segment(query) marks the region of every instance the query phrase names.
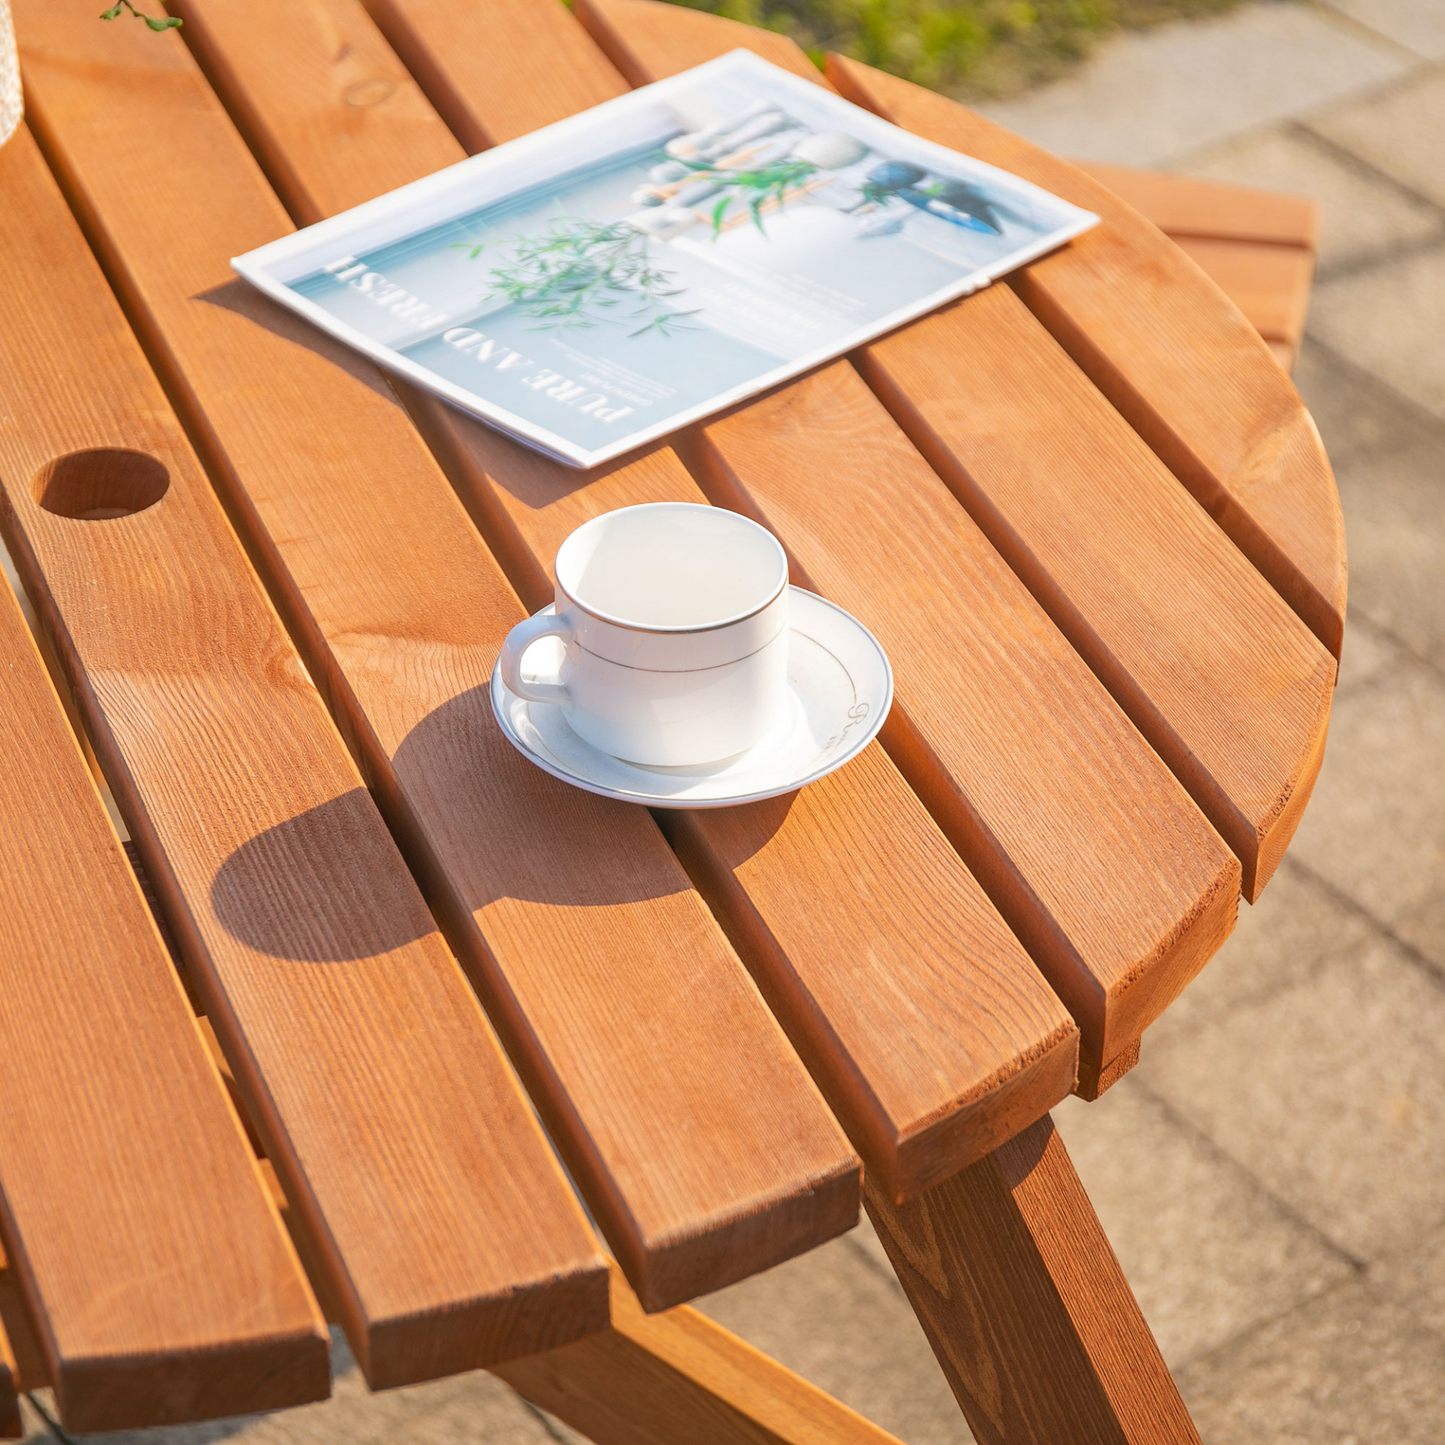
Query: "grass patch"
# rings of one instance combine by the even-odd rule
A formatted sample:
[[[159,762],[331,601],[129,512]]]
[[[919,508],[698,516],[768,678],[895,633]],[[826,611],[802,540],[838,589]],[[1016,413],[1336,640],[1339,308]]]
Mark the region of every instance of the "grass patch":
[[[817,60],[831,49],[919,83],[965,99],[1005,97],[1059,76],[1083,59],[1101,38],[1122,28],[1140,28],[1183,17],[1204,16],[1233,8],[1241,0],[676,0],[686,5],[790,35]]]

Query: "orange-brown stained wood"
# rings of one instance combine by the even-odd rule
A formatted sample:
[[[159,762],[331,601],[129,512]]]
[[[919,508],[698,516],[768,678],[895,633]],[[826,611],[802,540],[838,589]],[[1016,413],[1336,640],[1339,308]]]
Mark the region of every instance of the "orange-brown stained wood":
[[[948,99],[851,60],[832,56],[827,74],[843,94],[913,132],[1013,172],[1101,216],[1103,224],[1009,278],[1011,285],[1092,380],[1337,658],[1342,641],[1346,590],[1345,541],[1337,491],[1314,423],[1263,342],[1222,295],[1155,227],[1103,186],[1068,164]]]
[[[1244,896],[1257,899],[1294,832],[1318,772],[1333,694],[1336,661],[1184,491],[1007,287],[995,287],[868,347],[859,357],[860,369],[883,402],[1198,803],[1242,863]],[[970,384],[962,389],[952,380],[967,371]]]
[[[0,1015],[0,1223],[41,1342],[65,1422],[79,1431],[140,1428],[298,1404],[328,1395],[327,1335],[299,1265],[261,1186],[248,1148],[193,1025],[190,1008],[9,587],[0,586],[0,991],[8,1002]],[[0,155],[0,192],[11,202],[13,177],[31,146],[23,134]]]
[[[870,1218],[979,1445],[1200,1445],[1197,1433],[1051,1120],[1045,1118],[966,1171],[899,1209],[868,1192]]]
[[[1125,821],[1127,865],[1110,853],[1113,868],[1099,870],[1103,887],[1114,894],[1103,909],[1064,898],[1059,918],[1051,915],[1034,890],[1085,894],[1053,848],[1032,847],[1029,861],[1044,863],[1043,879],[1019,878],[1018,865],[982,837],[996,820],[980,821],[951,781],[952,797],[932,799],[951,808],[949,831],[1014,927],[1028,943],[1085,1030],[1080,1070],[1086,1093],[1123,1053],[1137,1058],[1137,1031],[1155,1017],[1211,954],[1233,923],[1238,870],[1195,809],[1043,617],[856,377],[839,413],[815,377],[786,390],[818,398],[811,414],[823,435],[759,438],[760,456],[773,443],[791,448],[786,467],[766,466],[767,485],[783,485],[777,473],[798,470],[804,527],[822,477],[830,497],[837,468],[858,484],[865,533],[891,531],[894,492],[911,508],[910,491],[923,484],[935,501],[930,525],[962,530],[991,562],[980,604],[988,611],[999,585],[1026,610],[1022,630],[999,603],[1001,624],[1014,639],[1040,625],[1054,648],[1045,675],[1062,663],[1073,703],[1086,698],[1083,748],[1101,756],[1089,729],[1099,725],[1109,739],[1102,756],[1121,750],[1120,771],[1068,773],[1059,787],[1054,747],[1041,747],[1042,786],[1086,817],[1085,831],[1092,834],[1101,805],[1107,816],[1116,795],[1126,813],[1143,797],[1165,809],[1162,845],[1147,843],[1156,823],[1146,810]],[[606,506],[697,494],[679,491],[669,453],[658,451],[596,475],[583,490],[567,482],[567,474],[476,427],[459,427],[444,408],[422,403],[437,422],[426,427],[434,448],[475,499],[474,507],[500,554],[515,559],[514,579],[533,606],[547,598],[548,581],[526,554],[548,560],[567,531]],[[899,595],[890,588],[914,589],[936,605],[932,581],[900,535],[893,569],[870,564],[867,548],[839,531],[845,554],[831,572],[865,618],[884,623],[907,651],[913,616],[886,619]],[[496,43],[485,66],[480,53],[467,56],[468,98],[485,124],[490,114],[490,75],[516,47]],[[1016,804],[1012,734],[1003,729],[993,763],[1017,827],[1044,835]],[[660,52],[673,23],[695,41],[695,13],[667,8],[647,32],[646,61],[671,68]],[[872,443],[910,458],[899,477],[874,476],[858,459]],[[921,788],[941,770],[927,744],[915,749],[910,777]],[[1178,877],[1160,876],[1152,845],[1186,857]],[[767,38],[768,55],[808,69],[801,53],[776,36]],[[643,64],[644,49],[629,32],[614,42]],[[724,24],[727,42],[749,41],[752,30]],[[847,579],[856,564],[874,592],[868,596]],[[696,43],[682,56],[689,64],[710,56]],[[594,6],[589,24],[606,39],[605,20]],[[1041,678],[1026,676],[1024,696],[1037,697]],[[1081,931],[1080,939],[1063,936],[1062,916]],[[808,451],[820,446],[828,462],[816,466]],[[626,11],[629,25],[636,14],[654,20],[651,8]],[[888,501],[868,496],[876,480]],[[1117,941],[1116,918],[1125,921],[1125,938]],[[499,40],[490,24],[473,28]],[[716,876],[707,893],[720,896]]]
[[[858,1161],[789,1043],[648,814],[565,786],[523,761],[495,726],[486,685],[503,636],[523,615],[517,599],[380,373],[231,277],[227,257],[286,231],[287,220],[177,34],[116,33],[39,3],[16,8],[33,110],[142,329],[176,389],[213,469],[395,827],[593,1211],[648,1307],[660,1308],[766,1267],[848,1229],[857,1218]],[[309,8],[281,5],[272,13],[204,6],[185,27],[195,37],[230,17],[265,66],[276,48],[305,55]],[[374,32],[361,9],[338,22]],[[91,69],[74,65],[77,44],[97,61]],[[331,64],[333,36],[322,29],[320,55]],[[551,1227],[544,1209],[537,1218],[539,1249]]]
[[[34,1328],[21,1297],[20,1287],[14,1271],[0,1245],[0,1334],[5,1337],[4,1351],[13,1388],[20,1392],[49,1387],[51,1383]]]
[[[726,814],[672,819],[668,829],[849,1132],[883,1186],[901,1195],[952,1172],[1031,1118],[1071,1087],[1076,1041],[1074,1028],[1003,923],[881,751],[875,749],[850,772],[800,796]],[[245,105],[267,123],[267,147],[285,147],[287,168],[302,189],[291,203],[300,214],[363,197],[343,194],[327,148],[306,144],[314,102],[269,84],[263,55],[246,42],[258,19],[318,73],[308,92],[324,91],[329,25],[345,22],[351,53],[368,56],[381,41],[340,4],[270,4],[261,14],[244,7],[206,5],[188,30],[213,72],[246,89]],[[467,470],[473,499],[502,519],[488,530],[533,607],[551,594],[544,570],[565,528],[612,504],[661,496],[705,500],[669,452],[586,479],[512,446],[501,452],[506,487],[537,484],[536,506],[521,505],[514,524],[486,480]],[[400,178],[415,148],[409,129],[390,130],[381,111],[367,143],[376,175]],[[497,438],[438,406],[432,414],[443,452]],[[471,25],[462,32],[492,35],[492,53],[514,53],[491,24]],[[475,70],[469,83],[506,98],[513,87],[504,73],[493,87]]]
[[[1074,160],[1070,164],[1106,187],[1175,241],[1182,236],[1274,244],[1316,251],[1319,241],[1319,205],[1308,197],[1169,172],[1153,171],[1098,162]]]
[[[1010,292],[997,287],[863,349],[857,362],[900,423],[1189,791],[1241,860],[1245,895],[1256,898],[1292,834],[1317,771],[1334,679],[1334,660],[1239,554]],[[859,495],[877,514],[862,532],[834,529],[834,568],[821,575],[812,552],[793,551],[827,591],[846,603],[868,576],[888,580],[916,572],[915,590],[937,582],[940,566],[916,552],[948,524],[946,505],[902,528],[887,485],[872,478],[873,450],[898,452],[895,432],[839,379],[829,385],[815,375],[711,428],[703,460],[723,488],[767,514],[766,493],[795,492],[785,539],[812,524],[814,539],[835,512],[840,477],[855,477]],[[661,25],[648,0],[585,0],[594,30],[606,25],[657,78],[694,62],[707,33],[721,51],[754,32],[697,12],[665,9],[676,21]],[[925,604],[917,594],[902,608],[895,597],[861,611],[866,622],[889,629],[888,646],[916,652],[919,682],[933,690],[933,725],[922,730],[935,753],[973,742],[972,714],[950,707],[946,681],[962,639],[922,644],[913,633]],[[873,533],[896,536],[897,553],[886,563],[875,548]],[[1017,726],[1000,725],[997,736],[1010,748]],[[907,508],[918,483],[898,486]],[[639,17],[646,22],[643,41],[630,38]],[[993,814],[983,806],[983,823],[998,833]],[[681,40],[674,50],[666,41],[674,26]]]
[[[704,62],[732,48],[745,47],[784,69],[824,86],[823,76],[793,41],[779,33],[730,21],[708,25],[722,18],[697,12],[703,23],[695,25],[675,18],[665,4],[640,5],[623,10],[574,3],[574,14],[623,76],[634,88]]]
[[[589,1229],[455,960],[449,953],[306,672],[248,565],[179,426],[39,154],[23,133],[0,151],[0,263],[10,284],[0,304],[0,362],[10,406],[0,430],[4,536],[71,680],[101,761],[206,1007],[295,1209],[325,1266],[354,1350],[374,1384],[403,1383],[546,1347],[606,1324],[606,1275]],[[136,76],[122,64],[86,73],[116,76],[131,104]],[[156,160],[137,144],[137,206]],[[49,1189],[110,1187],[97,1173]],[[63,16],[66,32],[85,34],[85,10]],[[112,137],[107,165],[126,150]]]
[[[485,10],[452,0],[362,0],[368,10],[458,141],[472,153],[524,134],[625,92],[629,86],[559,4],[539,5],[532,0],[488,0]],[[470,101],[478,71],[488,76],[490,101],[484,120]],[[497,43],[509,45],[503,65],[497,65]],[[525,35],[524,45],[510,46],[510,36]]]
[[[0,1439],[20,1439],[23,1432],[19,1413],[18,1390],[19,1370],[3,1321],[0,1321]],[[3,1264],[3,1254],[0,1254],[0,1264]]]
[[[850,368],[839,362],[713,424],[687,455],[717,499],[774,524],[809,577],[880,631],[900,676],[897,712],[884,736],[889,747],[1082,1026],[1081,1091],[1093,1096],[1102,1078],[1121,1075],[1120,1059],[1137,1057],[1137,1037],[1212,954],[1233,923],[1238,868],[1194,807]],[[592,30],[613,27],[633,60],[663,74],[701,59],[707,34],[721,50],[754,32],[684,10],[666,9],[667,25],[647,5],[590,3]],[[1083,851],[1058,847],[1065,833],[1089,841]],[[795,49],[792,66],[801,72],[809,62]],[[673,27],[682,39],[675,53],[667,44]],[[641,41],[631,33],[638,17],[646,21]],[[1031,425],[1050,427],[1046,408]]]
[[[618,1275],[613,1277],[611,1330],[550,1352],[503,1366],[495,1371],[518,1391],[599,1445],[829,1445],[901,1445],[894,1437],[686,1305],[655,1316],[645,1315]]]
[[[1314,273],[1314,253],[1302,247],[1211,238],[1185,236],[1175,238],[1180,249],[1224,291],[1266,341],[1298,346],[1303,335]]]

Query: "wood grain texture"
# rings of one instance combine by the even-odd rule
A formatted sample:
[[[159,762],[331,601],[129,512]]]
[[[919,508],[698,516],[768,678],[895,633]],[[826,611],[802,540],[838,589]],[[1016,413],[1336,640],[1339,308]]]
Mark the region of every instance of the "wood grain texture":
[[[1184,236],[1273,244],[1318,250],[1320,228],[1320,206],[1309,197],[1187,175],[1091,161],[1073,160],[1070,164],[1104,186],[1172,238]]]
[[[1295,827],[1316,771],[1332,693],[1335,663],[1007,288],[996,288],[914,324],[857,353],[858,366],[902,426],[1184,785],[1241,860],[1246,897],[1257,897]],[[875,489],[862,460],[889,435],[837,386],[813,376],[709,432],[713,457],[744,491],[787,488],[795,476],[807,479],[792,510],[796,525],[831,510],[840,468],[877,504],[880,524],[854,539],[844,570],[857,579],[874,547],[872,531],[893,532],[892,507]],[[587,0],[594,30],[608,25],[656,79],[694,62],[707,33],[721,50],[739,38],[733,26],[711,29],[715,17],[666,7],[667,25],[651,12],[652,0]],[[911,551],[899,538],[899,555],[877,574],[907,573]],[[898,646],[897,601],[862,612],[871,623],[892,613]],[[829,432],[851,432],[846,446],[829,446]],[[944,705],[942,728],[962,729]],[[639,17],[646,21],[642,39],[630,38]]]
[[[952,1172],[1034,1117],[1070,1087],[1075,1047],[1074,1028],[982,893],[885,757],[875,750],[864,774],[848,775],[793,799],[670,824],[690,867],[873,1172],[898,1194]],[[705,501],[671,452],[597,475],[582,476],[503,442],[450,410],[414,398],[492,538],[532,608],[551,597],[546,565],[565,531],[607,506],[659,496]],[[307,126],[290,127],[287,96],[268,87],[258,55],[241,44],[259,18],[294,57],[309,55],[318,71],[326,64],[320,3],[235,7],[207,4],[191,41],[227,53],[208,68],[248,88],[250,107],[264,93],[267,125],[304,192],[292,204],[302,214],[317,195],[335,196],[327,149],[306,144]],[[492,70],[465,65],[466,98],[488,96],[478,127],[499,128],[492,98],[512,95],[517,78],[494,68],[526,47],[506,37],[520,12],[504,7],[496,17],[483,6],[462,29],[488,36]],[[409,130],[389,131],[381,115],[368,143],[379,174],[396,175],[412,153]],[[416,44],[445,40],[419,23]]]
[[[660,77],[658,58],[665,55],[671,72],[691,68],[733,48],[747,47],[777,66],[821,85],[827,85],[819,71],[792,40],[781,34],[695,10],[679,19],[664,4],[642,5],[628,11],[625,25],[616,23],[617,13],[584,3],[574,3],[572,12],[627,82],[636,88]]]
[[[1225,292],[1266,342],[1282,342],[1297,349],[1303,336],[1314,272],[1314,253],[1303,247],[1222,239],[1184,236],[1176,239],[1176,244]]]
[[[623,94],[629,86],[559,4],[539,5],[530,0],[488,0],[485,9],[452,0],[362,0],[454,136],[470,154],[530,132],[567,115]],[[479,73],[488,77],[490,99],[484,119],[470,100]],[[527,43],[513,47],[510,36],[525,34]]]
[[[0,1245],[0,1335],[5,1335],[8,1366],[12,1385],[19,1392],[51,1387],[51,1383],[42,1352],[22,1298],[19,1282]]]
[[[1052,1124],[1046,1117],[972,1168],[899,1209],[868,1192],[868,1212],[979,1445],[1198,1445],[1198,1435]]]
[[[646,1316],[619,1276],[613,1275],[612,1330],[565,1347],[502,1366],[495,1371],[517,1391],[600,1445],[839,1445],[900,1445],[894,1437],[685,1305],[656,1316]]]
[[[20,1418],[18,1397],[19,1371],[3,1320],[0,1320],[0,1439],[20,1439],[23,1432]],[[0,1252],[0,1269],[4,1264],[3,1252]]]
[[[828,74],[843,94],[920,135],[1008,169],[1102,216],[1103,224],[1010,278],[1010,284],[1091,379],[1337,658],[1342,640],[1346,587],[1345,542],[1337,492],[1315,425],[1264,343],[1215,287],[1151,224],[1106,188],[1061,160],[941,96],[839,56],[831,58]]]
[[[1077,168],[1101,183],[1164,232],[1228,295],[1287,370],[1292,364],[1303,335],[1319,238],[1319,206],[1309,198],[1170,173],[1076,161]]]
[[[714,496],[758,517],[784,537],[810,582],[860,616],[882,639],[894,665],[898,697],[884,737],[888,747],[1064,999],[1082,1029],[1081,1070],[1101,1070],[1126,1048],[1215,950],[1233,923],[1239,868],[1180,787],[976,526],[846,363],[838,363],[706,429],[696,446],[696,469]]]
[[[1141,1031],[1198,970],[1233,924],[1238,866],[1139,737],[850,368],[840,362],[712,424],[685,453],[713,496],[775,526],[805,573],[876,629],[893,656],[899,681],[897,711],[884,735],[889,748],[1080,1023],[1083,1084],[1118,1076]],[[751,32],[699,26],[694,12],[670,8],[676,27],[660,23],[646,4],[588,0],[593,31],[615,28],[637,64],[660,76],[697,61],[708,33],[723,48]],[[990,436],[995,447],[1025,456],[1032,432],[1060,427],[1072,444],[1076,427],[1040,407],[1017,437]],[[1082,848],[1058,849],[1060,830],[1089,841]],[[648,20],[641,40],[631,37],[637,17]],[[947,389],[963,371],[942,367]],[[1056,368],[1082,382],[1062,355]],[[668,48],[673,27],[683,43]],[[996,341],[1009,345],[1006,322]]]
[[[20,137],[0,151],[0,263],[10,279],[0,343],[9,407],[0,428],[4,537],[71,680],[101,761],[207,1010],[294,1207],[328,1272],[355,1353],[376,1385],[401,1383],[548,1346],[606,1323],[606,1279],[590,1231],[463,976],[440,936],[315,689],[238,545],[178,424],[38,152]],[[83,521],[39,506],[68,508],[52,460],[95,449],[124,449],[130,472],[169,483],[159,501],[130,515]],[[102,506],[122,493],[116,476],[73,461],[75,500]],[[86,34],[83,9],[60,17],[67,34]],[[117,60],[118,72],[130,105],[143,89]],[[112,135],[105,163],[126,152]],[[147,157],[135,185],[158,169]]]
[[[77,21],[45,4],[18,12],[33,104],[139,324],[186,406],[191,425],[378,795],[613,1248],[651,1308],[666,1306],[763,1268],[849,1228],[857,1216],[858,1162],[777,1023],[646,812],[568,788],[523,761],[494,724],[486,685],[500,643],[523,611],[381,375],[229,276],[228,256],[287,230],[287,221],[177,35],[154,37],[135,26],[137,44],[117,56],[115,34],[86,29],[84,42],[148,76],[138,88],[129,69],[74,70]],[[361,8],[279,5],[263,11],[207,4],[184,27],[196,44],[241,30],[231,61],[236,74],[285,50],[294,69],[310,56],[331,67],[336,39],[372,28]],[[318,103],[298,101],[308,137],[324,123]],[[385,130],[383,107],[369,111],[358,144]],[[134,171],[115,164],[130,138]],[[398,132],[415,138],[414,108]],[[310,150],[288,151],[299,167]]]
[[[1245,898],[1257,899],[1294,832],[1318,772],[1333,694],[1336,661],[1140,441],[1008,288],[998,286],[870,346],[858,361],[873,389],[1190,793],[1241,861]],[[966,391],[951,384],[961,365],[973,368]]]
[[[45,1351],[46,1371],[67,1424],[78,1430],[137,1428],[298,1404],[328,1395],[327,1341],[322,1321],[199,1038],[186,1000],[12,593],[3,586],[0,598],[0,991],[11,1003],[0,1016],[0,1226]]]

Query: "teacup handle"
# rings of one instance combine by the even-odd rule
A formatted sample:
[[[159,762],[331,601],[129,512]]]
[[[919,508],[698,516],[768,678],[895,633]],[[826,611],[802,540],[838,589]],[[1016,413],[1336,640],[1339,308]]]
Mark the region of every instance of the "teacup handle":
[[[526,652],[536,642],[549,636],[570,640],[572,630],[568,622],[559,616],[543,613],[523,620],[512,629],[503,643],[499,660],[503,680],[513,694],[524,699],[552,704],[565,704],[570,701],[570,693],[564,685],[554,682],[527,681],[521,676],[521,665]]]

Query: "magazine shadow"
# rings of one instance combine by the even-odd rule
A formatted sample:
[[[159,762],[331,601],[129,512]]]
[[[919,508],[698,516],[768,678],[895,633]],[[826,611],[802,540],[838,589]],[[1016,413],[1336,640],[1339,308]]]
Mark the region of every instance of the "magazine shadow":
[[[469,689],[434,710],[406,735],[391,761],[399,788],[445,851],[451,885],[474,914],[503,899],[571,909],[639,904],[689,890],[687,874],[656,851],[667,846],[646,808],[598,797],[545,774],[514,750],[495,723],[487,687]],[[211,887],[211,903],[218,920],[238,941],[269,956],[301,962],[334,963],[372,957],[406,946],[435,931],[436,925],[403,869],[369,792],[359,787],[254,836],[226,858]],[[728,811],[724,857],[734,867],[760,849],[782,824],[795,794]]]
[[[277,303],[246,281],[238,278],[198,293],[191,298],[230,311],[291,344],[305,349],[337,366],[395,406],[402,405],[388,383],[385,375],[371,360],[320,329],[307,320]]]

